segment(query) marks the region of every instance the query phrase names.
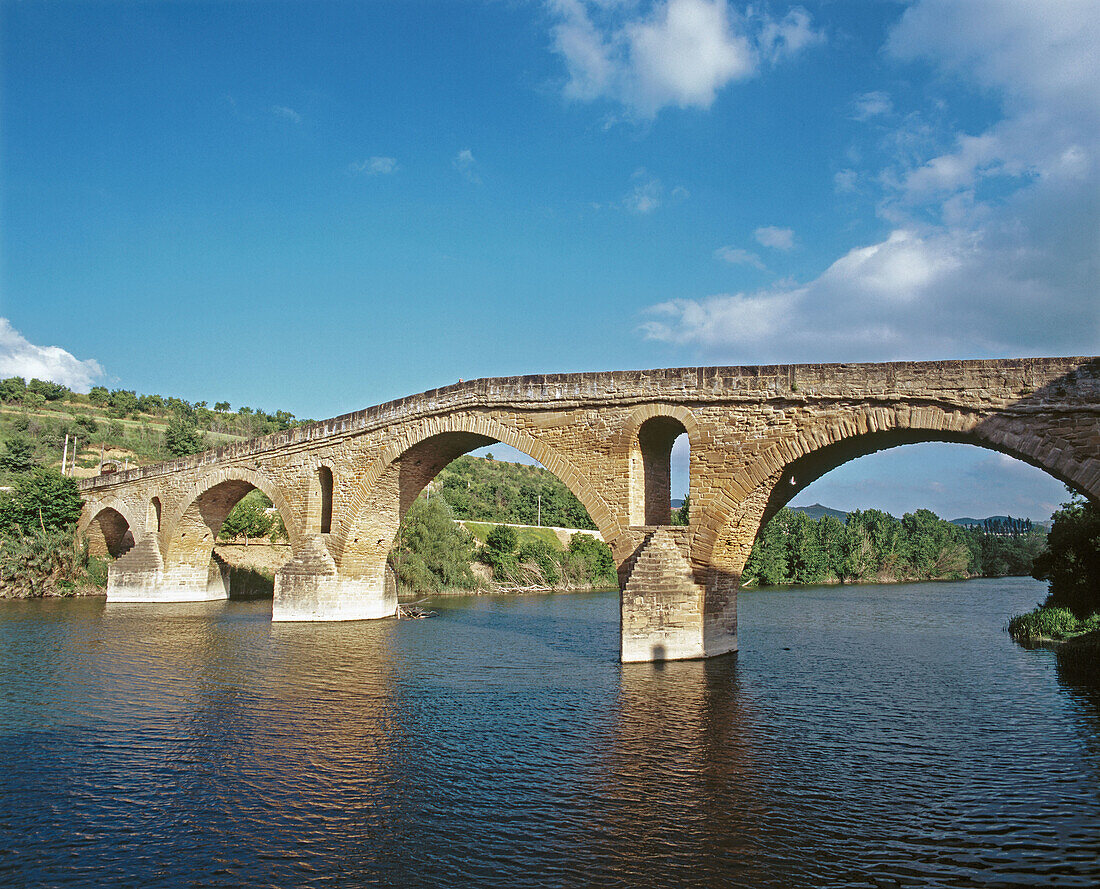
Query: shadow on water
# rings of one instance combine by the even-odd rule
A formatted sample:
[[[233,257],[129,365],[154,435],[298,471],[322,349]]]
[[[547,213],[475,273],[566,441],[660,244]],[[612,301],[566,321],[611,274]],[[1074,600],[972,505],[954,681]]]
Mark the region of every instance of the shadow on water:
[[[616,711],[611,726],[612,736],[601,746],[589,816],[570,845],[576,848],[575,872],[601,873],[607,885],[679,885],[683,886],[772,885],[769,874],[749,852],[754,839],[744,826],[759,821],[762,815],[753,790],[753,719],[740,686],[737,653],[709,660],[623,665]]]
[[[274,577],[254,568],[246,566],[228,566],[229,599],[245,601],[266,599],[271,600],[274,594]]]

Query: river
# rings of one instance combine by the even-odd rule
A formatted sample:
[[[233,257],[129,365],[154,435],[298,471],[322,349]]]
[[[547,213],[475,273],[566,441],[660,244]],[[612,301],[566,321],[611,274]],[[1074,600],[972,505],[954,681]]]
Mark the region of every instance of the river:
[[[713,661],[623,666],[617,662],[618,602],[616,593],[440,600],[433,620],[294,625],[269,622],[270,601],[146,606],[75,600],[0,601],[0,884],[15,886],[507,886],[731,887],[1098,885],[1100,881],[1100,690],[1066,676],[1053,652],[1023,650],[1001,630],[1009,614],[1031,608],[1045,594],[1042,583],[1019,578],[949,583],[747,591],[739,599],[740,653]]]

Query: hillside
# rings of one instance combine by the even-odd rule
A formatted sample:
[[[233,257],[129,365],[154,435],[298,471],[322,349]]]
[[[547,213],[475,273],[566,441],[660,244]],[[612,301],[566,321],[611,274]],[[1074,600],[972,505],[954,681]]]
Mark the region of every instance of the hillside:
[[[179,398],[137,394],[133,391],[95,387],[87,394],[74,393],[65,386],[41,380],[12,377],[0,381],[0,482],[29,465],[47,465],[60,469],[67,436],[70,443],[68,466],[73,466],[73,448],[75,443],[75,466],[70,474],[84,477],[97,474],[102,461],[113,461],[120,467],[148,464],[307,423],[282,410],[273,414],[243,406],[232,412],[227,402],[218,402],[211,409],[206,401],[191,403]]]

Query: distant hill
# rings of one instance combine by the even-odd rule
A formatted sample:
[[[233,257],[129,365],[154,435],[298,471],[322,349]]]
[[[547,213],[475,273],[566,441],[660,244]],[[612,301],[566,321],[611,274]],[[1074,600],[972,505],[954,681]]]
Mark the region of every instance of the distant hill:
[[[787,507],[793,511],[803,513],[815,520],[819,519],[827,515],[834,517],[843,522],[847,519],[848,512],[838,510],[819,504],[814,504],[810,506],[799,506]]]

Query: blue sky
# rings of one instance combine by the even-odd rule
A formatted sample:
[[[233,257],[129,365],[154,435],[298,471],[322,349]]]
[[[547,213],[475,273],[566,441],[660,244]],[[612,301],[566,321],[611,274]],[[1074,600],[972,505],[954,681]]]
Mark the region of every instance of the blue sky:
[[[46,374],[81,389],[95,383],[323,418],[464,378],[528,373],[710,364],[1095,354],[1100,339],[1097,295],[1100,3],[969,2],[746,4],[711,0],[496,2],[0,2],[0,316],[0,373]],[[1046,516],[1065,492],[1043,474],[977,449],[923,445],[865,459],[827,476],[798,499],[850,506]]]

